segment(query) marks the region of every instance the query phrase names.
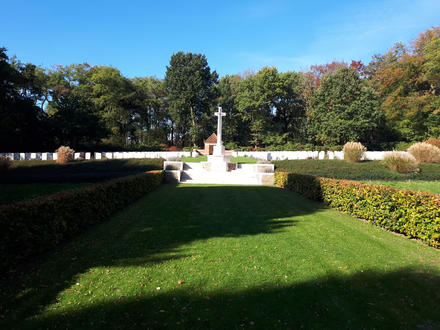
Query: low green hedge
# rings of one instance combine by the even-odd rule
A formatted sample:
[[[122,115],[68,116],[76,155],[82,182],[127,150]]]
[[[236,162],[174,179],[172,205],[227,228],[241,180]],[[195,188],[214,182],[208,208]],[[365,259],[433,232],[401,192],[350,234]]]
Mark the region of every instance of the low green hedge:
[[[414,191],[402,190],[385,186],[362,184],[355,181],[332,179],[292,173],[278,172],[275,176],[275,184],[298,193],[309,199],[319,201],[339,210],[369,221],[386,229],[404,234],[410,237],[417,238],[435,247],[440,248],[440,195]]]
[[[61,242],[83,231],[92,225],[101,222],[117,211],[136,200],[157,187],[163,182],[164,175],[162,171],[154,171],[112,180],[102,183],[78,189],[61,192],[9,205],[0,206],[0,267],[7,269],[28,258],[40,254],[57,245]]]

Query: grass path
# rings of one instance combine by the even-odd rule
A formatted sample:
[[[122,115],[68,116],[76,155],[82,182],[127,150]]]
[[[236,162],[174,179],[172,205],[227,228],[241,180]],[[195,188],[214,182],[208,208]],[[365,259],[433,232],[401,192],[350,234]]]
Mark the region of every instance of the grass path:
[[[257,159],[249,157],[245,157],[239,156],[241,157],[231,157],[230,161],[232,162],[248,164],[252,164],[257,163]],[[200,156],[196,157],[182,157],[181,160],[183,162],[191,163],[206,162],[208,158],[207,156]]]
[[[285,160],[283,161],[272,161],[275,165],[276,171],[287,172],[292,172],[300,174],[305,174],[339,179],[381,181],[405,181],[409,180],[414,181],[429,181],[440,180],[440,164],[434,164],[420,163],[421,172],[408,174],[401,173],[397,173],[388,169],[379,161],[369,161],[353,163],[341,160]]]
[[[376,185],[383,185],[390,186],[395,188],[411,190],[420,191],[436,194],[440,194],[440,181],[364,181],[364,183]]]
[[[0,328],[34,329],[39,328],[222,328],[342,328],[440,328],[440,251],[383,230],[300,197],[291,192],[271,187],[165,185],[58,251],[47,255],[38,268],[14,275],[14,281],[1,291]]]

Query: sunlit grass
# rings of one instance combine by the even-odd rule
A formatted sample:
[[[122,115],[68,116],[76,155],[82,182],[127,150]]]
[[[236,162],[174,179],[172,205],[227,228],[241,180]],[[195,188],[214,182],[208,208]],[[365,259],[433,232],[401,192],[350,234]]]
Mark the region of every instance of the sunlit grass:
[[[334,178],[341,179],[383,181],[395,181],[418,180],[425,181],[440,180],[440,164],[430,164],[420,163],[421,173],[416,173],[404,174],[394,172],[388,169],[379,161],[369,161],[354,163],[341,160],[285,160],[283,161],[273,161],[277,171],[293,172],[295,173]]]
[[[47,255],[36,269],[23,268],[2,292],[0,328],[18,328],[238,328],[242,327],[273,328],[435,328],[440,326],[440,309],[438,288],[440,284],[440,251],[386,231],[302,198],[291,192],[272,187],[169,185],[160,188],[58,251]]]
[[[376,185],[383,185],[390,186],[396,188],[411,190],[420,191],[436,194],[440,194],[440,181],[364,181],[364,183]]]
[[[230,161],[232,162],[241,163],[250,163],[248,164],[256,163],[257,161],[257,159],[249,157],[231,157]],[[182,157],[181,160],[183,162],[204,162],[208,160],[207,156],[199,156],[197,157]]]

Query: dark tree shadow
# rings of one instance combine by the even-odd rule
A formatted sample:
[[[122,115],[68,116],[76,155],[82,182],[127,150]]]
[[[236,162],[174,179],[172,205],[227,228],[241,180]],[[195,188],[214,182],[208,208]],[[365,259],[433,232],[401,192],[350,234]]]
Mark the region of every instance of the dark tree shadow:
[[[284,328],[288,327],[325,328],[329,327],[348,328],[392,327],[397,324],[406,327],[420,326],[427,329],[438,324],[440,292],[427,292],[429,288],[440,284],[438,276],[419,273],[407,268],[395,273],[366,272],[346,277],[334,275],[287,287],[259,287],[240,292],[217,292],[208,296],[201,293],[198,287],[184,285],[172,295],[162,294],[119,299],[111,303],[90,305],[72,314],[60,315],[55,310],[47,320],[32,320],[44,307],[54,303],[59,293],[73,285],[79,275],[95,267],[148,266],[187,256],[181,247],[192,242],[217,237],[236,237],[283,231],[287,226],[295,226],[295,221],[286,218],[319,212],[322,206],[295,195],[294,203],[291,192],[273,187],[216,186],[202,187],[166,185],[60,249],[43,257],[35,268],[13,274],[13,280],[5,283],[1,291],[0,328],[24,327],[29,328],[165,328],[169,327],[200,328],[223,328],[255,326],[259,328]]]
[[[428,282],[434,287],[439,287],[440,280],[438,276],[420,273],[412,269],[402,269],[391,273],[364,272],[349,276],[329,276],[286,287],[257,287],[239,292],[220,292],[205,294],[194,294],[196,287],[187,287],[179,289],[173,294],[158,294],[154,296],[126,297],[107,303],[98,303],[71,313],[64,314],[56,313],[42,320],[28,320],[23,323],[23,327],[32,329],[45,328],[83,329],[88,328],[98,329],[167,328],[208,328],[229,329],[233,328],[284,329],[290,328],[323,329],[438,329],[440,325],[440,292],[427,292],[424,284]]]
[[[162,169],[163,159],[114,159],[112,160],[86,161],[77,161],[61,165],[53,163],[41,162],[35,161],[29,162],[30,166],[22,166],[10,169],[6,172],[0,172],[0,183],[38,183],[43,182],[47,183],[70,182],[98,182],[120,177],[139,173],[151,170],[158,170]]]

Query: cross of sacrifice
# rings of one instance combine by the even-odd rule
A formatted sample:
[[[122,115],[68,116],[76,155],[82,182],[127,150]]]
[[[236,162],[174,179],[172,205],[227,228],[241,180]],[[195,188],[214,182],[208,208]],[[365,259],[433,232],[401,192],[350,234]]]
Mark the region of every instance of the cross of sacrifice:
[[[222,136],[222,117],[227,115],[225,114],[227,113],[222,112],[222,107],[218,107],[218,112],[215,112],[214,115],[217,116],[218,116],[218,120],[217,135],[217,146],[221,146]]]

